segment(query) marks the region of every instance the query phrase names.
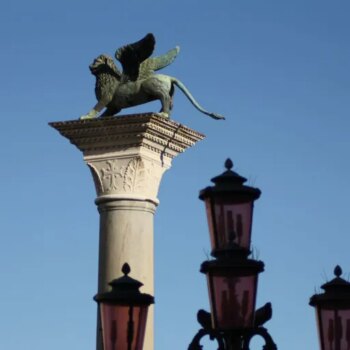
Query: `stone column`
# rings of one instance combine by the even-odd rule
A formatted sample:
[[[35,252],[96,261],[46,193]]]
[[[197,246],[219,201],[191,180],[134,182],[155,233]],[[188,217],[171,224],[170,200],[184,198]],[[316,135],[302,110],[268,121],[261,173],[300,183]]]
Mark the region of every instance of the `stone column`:
[[[98,292],[103,292],[109,289],[108,283],[121,275],[121,266],[127,261],[131,267],[131,276],[143,282],[142,292],[154,295],[153,217],[157,206],[159,202],[157,198],[158,190],[163,173],[170,168],[172,159],[205,137],[204,135],[166,118],[160,117],[153,113],[144,114],[50,123],[57,130],[81,151],[94,179],[97,195],[95,202],[100,214],[99,258],[98,281]],[[147,322],[146,336],[144,350],[153,350],[153,309],[151,309]],[[102,350],[100,329],[98,325],[97,342],[97,349]]]

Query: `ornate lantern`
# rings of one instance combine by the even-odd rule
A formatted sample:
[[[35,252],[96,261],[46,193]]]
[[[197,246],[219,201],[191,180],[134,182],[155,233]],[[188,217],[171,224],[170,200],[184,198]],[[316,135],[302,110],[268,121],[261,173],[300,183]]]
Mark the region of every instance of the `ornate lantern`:
[[[102,331],[104,350],[142,350],[145,332],[148,308],[154,301],[153,296],[146,294],[140,293],[139,289],[143,284],[136,280],[129,277],[130,269],[129,265],[125,263],[122,268],[123,276],[109,283],[112,288],[109,292],[98,294],[94,297],[95,301],[99,304],[102,326]]]
[[[251,236],[253,209],[254,201],[259,198],[261,193],[259,189],[244,185],[247,180],[232,170],[233,164],[231,160],[227,159],[225,163],[226,171],[220,175],[211,180],[216,185],[205,188],[201,191],[199,198],[205,201],[213,256],[217,256],[227,251],[237,248],[244,250],[249,254]]]
[[[201,265],[201,272],[206,274],[211,308],[212,322],[213,329],[220,330],[239,330],[252,328],[254,324],[254,317],[256,301],[258,274],[264,270],[264,264],[260,261],[243,258],[238,260],[230,259],[222,259],[207,261]]]
[[[201,350],[203,346],[199,343],[204,336],[208,336],[212,340],[216,340],[218,344],[218,350],[248,350],[251,339],[256,335],[263,337],[265,341],[264,350],[277,350],[276,346],[268,332],[262,325],[272,317],[272,308],[271,303],[267,303],[262,307],[256,310],[256,302],[258,274],[264,270],[264,262],[249,259],[254,201],[259,198],[261,193],[259,189],[244,185],[247,180],[231,170],[234,164],[228,158],[225,163],[226,171],[222,174],[212,179],[215,185],[201,190],[199,198],[205,201],[209,227],[213,260],[209,260],[202,263],[200,271],[206,275],[209,295],[211,312],[199,310],[196,318],[202,327],[197,333],[190,344],[188,350]]]
[[[350,347],[350,283],[341,278],[342,271],[340,267],[336,266],[334,273],[336,277],[329,282],[321,286],[321,287],[325,292],[321,294],[316,294],[311,297],[310,301],[310,305],[316,307],[316,314],[320,344],[321,350],[348,350]]]

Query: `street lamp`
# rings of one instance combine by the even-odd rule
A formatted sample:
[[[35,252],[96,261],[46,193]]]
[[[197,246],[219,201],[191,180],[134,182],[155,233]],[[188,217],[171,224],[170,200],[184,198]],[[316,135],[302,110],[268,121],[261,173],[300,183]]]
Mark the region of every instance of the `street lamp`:
[[[350,347],[350,283],[340,277],[342,274],[342,269],[337,265],[334,270],[335,278],[321,286],[325,293],[313,295],[310,300],[310,305],[315,307],[319,337],[320,346],[321,350],[348,350]]]
[[[233,164],[231,160],[227,159],[225,163],[226,171],[210,180],[216,185],[207,187],[200,191],[199,198],[205,202],[207,216],[212,250],[211,254],[216,257],[227,252],[232,253],[233,248],[239,248],[240,252],[249,255],[254,201],[260,197],[261,192],[259,189],[244,185],[247,180],[232,170]]]
[[[211,254],[215,259],[203,262],[200,271],[207,276],[208,291],[210,302],[211,314],[201,309],[198,313],[197,318],[202,327],[195,336],[189,346],[189,350],[201,350],[200,339],[207,335],[218,342],[219,350],[247,350],[252,336],[259,335],[265,339],[265,350],[277,350],[276,346],[268,332],[262,325],[272,317],[272,309],[270,303],[255,311],[258,278],[258,274],[264,270],[263,262],[248,258],[250,250],[254,201],[260,197],[261,191],[257,188],[245,185],[246,179],[232,170],[234,164],[228,158],[225,163],[226,171],[212,179],[214,186],[210,186],[200,191],[199,198],[205,202],[212,250]]]
[[[147,317],[148,307],[155,302],[153,296],[146,294],[140,293],[139,288],[144,284],[128,276],[130,269],[129,265],[125,263],[122,268],[123,276],[110,282],[111,291],[97,294],[93,299],[98,303],[101,315],[102,329],[102,333],[104,350],[142,350],[143,346]]]

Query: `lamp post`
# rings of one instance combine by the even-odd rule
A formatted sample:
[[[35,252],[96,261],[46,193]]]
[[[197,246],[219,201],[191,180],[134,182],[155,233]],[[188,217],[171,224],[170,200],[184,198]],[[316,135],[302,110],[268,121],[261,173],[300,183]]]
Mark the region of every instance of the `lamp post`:
[[[254,202],[260,197],[261,190],[245,185],[246,179],[232,170],[233,164],[229,158],[225,163],[226,171],[211,180],[215,186],[210,186],[200,191],[199,198],[205,202],[211,243],[211,254],[214,259],[203,262],[200,271],[206,275],[211,312],[199,310],[196,317],[202,328],[197,332],[187,350],[202,350],[201,339],[206,336],[218,342],[218,350],[250,350],[250,340],[255,336],[260,336],[265,340],[264,350],[277,350],[277,347],[264,325],[272,316],[271,302],[258,309],[255,308],[259,273],[263,272],[265,263],[249,258],[250,252]],[[97,294],[94,298],[99,305],[102,324],[103,350],[142,350],[146,326],[148,307],[155,302],[151,295],[140,293],[139,289],[143,283],[129,277],[130,267],[125,263],[122,268],[123,276],[110,282],[111,291]],[[315,306],[321,350],[350,350],[350,282],[341,278],[342,270],[337,265],[334,271],[335,278],[321,286],[325,293],[314,294],[310,299],[310,306]]]
[[[148,307],[155,302],[152,295],[140,293],[139,288],[144,284],[128,276],[130,269],[129,265],[125,263],[122,268],[123,276],[108,283],[113,288],[108,292],[97,294],[94,298],[99,305],[102,327],[103,350],[142,350],[144,339],[147,319]]]
[[[205,336],[209,336],[211,340],[216,339],[220,350],[247,350],[252,336],[259,335],[265,339],[265,350],[277,350],[276,346],[266,329],[262,325],[273,316],[270,302],[260,309],[255,310],[258,276],[264,269],[263,262],[248,258],[251,253],[250,249],[253,213],[254,201],[260,197],[261,190],[243,184],[248,180],[232,170],[233,162],[229,159],[225,162],[226,171],[220,175],[211,179],[215,186],[210,186],[200,191],[199,198],[205,202],[211,243],[211,255],[216,259],[203,262],[200,271],[207,275],[208,292],[210,300],[211,314],[201,309],[198,313],[197,318],[202,327],[195,336],[189,346],[189,350],[201,350],[200,340]]]
[[[348,350],[350,347],[350,283],[339,276],[343,275],[340,266],[336,266],[334,270],[335,278],[321,286],[325,293],[322,293],[313,295],[310,299],[310,305],[316,308],[316,315],[319,337],[320,346],[321,350]]]

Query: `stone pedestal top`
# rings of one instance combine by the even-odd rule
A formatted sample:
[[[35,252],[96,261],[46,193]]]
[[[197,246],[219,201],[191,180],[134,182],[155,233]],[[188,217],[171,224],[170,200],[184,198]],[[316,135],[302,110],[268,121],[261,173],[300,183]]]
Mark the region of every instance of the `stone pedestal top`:
[[[204,138],[204,135],[178,123],[152,113],[109,117],[86,120],[78,120],[48,123],[74,144],[83,154],[84,158],[92,173],[98,197],[97,202],[116,199],[148,200],[158,204],[157,194],[162,175],[171,166],[171,162],[174,157]]]
[[[119,151],[136,147],[142,147],[163,155],[170,158],[174,158],[177,154],[194,145],[197,141],[202,140],[205,136],[183,125],[153,113],[145,113],[112,117],[108,117],[85,120],[78,120],[59,122],[52,122],[48,124],[57,130],[88,157],[97,154]]]

